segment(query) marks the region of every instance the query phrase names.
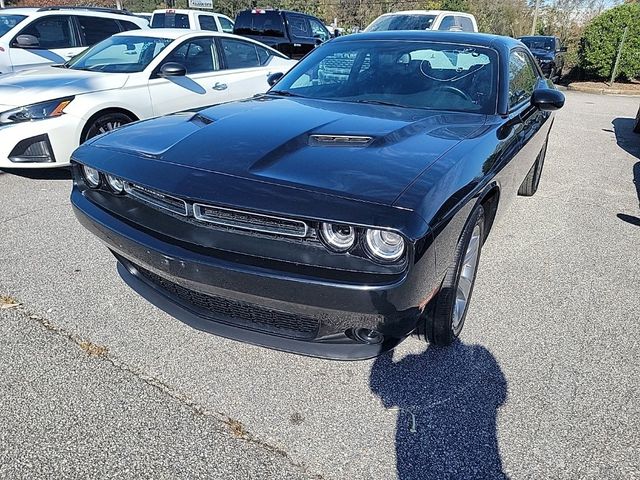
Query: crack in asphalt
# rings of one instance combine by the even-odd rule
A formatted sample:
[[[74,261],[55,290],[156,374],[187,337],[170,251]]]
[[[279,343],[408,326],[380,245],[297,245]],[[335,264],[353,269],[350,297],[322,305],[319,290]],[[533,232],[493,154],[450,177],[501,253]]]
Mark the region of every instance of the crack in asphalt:
[[[241,422],[223,413],[212,410],[192,399],[187,395],[178,391],[165,382],[147,373],[143,369],[128,364],[111,353],[107,347],[99,345],[77,334],[55,324],[43,316],[30,311],[25,305],[21,303],[11,309],[17,311],[24,319],[37,323],[47,331],[63,338],[74,344],[86,354],[97,359],[103,359],[122,371],[132,375],[143,382],[191,409],[195,414],[212,417],[224,425],[227,429],[236,439],[250,443],[262,449],[285,458],[293,466],[301,469],[304,473],[309,475],[316,480],[323,480],[324,476],[308,471],[305,465],[294,461],[285,450],[261,440],[249,432]],[[100,353],[94,355],[85,348],[87,344],[97,347]]]

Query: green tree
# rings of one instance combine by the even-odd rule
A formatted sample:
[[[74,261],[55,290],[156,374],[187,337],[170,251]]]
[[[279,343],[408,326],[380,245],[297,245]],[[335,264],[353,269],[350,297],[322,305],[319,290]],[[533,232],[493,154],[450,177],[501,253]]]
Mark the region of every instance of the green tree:
[[[579,63],[586,73],[601,78],[608,78],[611,74],[618,50],[626,27],[628,27],[628,32],[621,52],[618,73],[619,77],[630,79],[640,77],[640,2],[624,4],[606,11],[598,16],[586,27],[581,42],[579,53]]]

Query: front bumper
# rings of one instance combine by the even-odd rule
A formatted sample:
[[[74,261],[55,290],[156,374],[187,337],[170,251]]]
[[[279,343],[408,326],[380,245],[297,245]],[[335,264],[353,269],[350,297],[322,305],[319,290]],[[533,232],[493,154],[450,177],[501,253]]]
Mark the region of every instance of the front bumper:
[[[71,154],[79,144],[80,134],[79,130],[81,122],[74,116],[66,114],[55,118],[0,126],[0,168],[5,169],[40,168],[50,168],[68,166]],[[39,145],[46,145],[43,152],[40,146],[36,149],[38,154],[48,154],[49,158],[43,158],[38,161],[17,161],[15,157],[19,155],[36,142],[43,142]]]
[[[371,285],[316,279],[260,267],[253,267],[214,257],[196,249],[185,248],[124,221],[87,199],[79,189],[74,188],[71,199],[78,220],[105,243],[119,260],[118,271],[127,284],[147,300],[176,318],[196,328],[226,337],[266,347],[318,357],[347,360],[370,358],[392,348],[415,328],[426,303],[438,283],[433,274],[435,261],[433,248],[429,245],[422,249],[419,260],[392,283]],[[366,339],[362,333],[374,330],[378,334]]]

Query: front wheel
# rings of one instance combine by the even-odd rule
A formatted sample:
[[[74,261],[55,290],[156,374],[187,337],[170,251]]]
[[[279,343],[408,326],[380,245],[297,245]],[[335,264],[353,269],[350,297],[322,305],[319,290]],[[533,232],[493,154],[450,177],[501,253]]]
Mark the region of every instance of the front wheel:
[[[115,112],[111,113],[106,113],[91,119],[85,128],[80,142],[83,143],[89,139],[101,134],[106,133],[126,124],[133,122],[133,119],[124,113]]]
[[[450,345],[459,335],[463,328],[475,281],[484,237],[485,219],[482,204],[474,207],[456,247],[454,261],[447,271],[441,287],[437,295],[427,308],[419,326],[419,331],[431,344],[443,346]]]

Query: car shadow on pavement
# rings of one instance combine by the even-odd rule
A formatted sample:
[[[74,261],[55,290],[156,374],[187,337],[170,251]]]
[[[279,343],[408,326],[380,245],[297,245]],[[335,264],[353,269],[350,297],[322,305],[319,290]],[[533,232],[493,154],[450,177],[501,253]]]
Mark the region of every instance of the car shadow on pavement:
[[[25,178],[37,180],[70,180],[72,177],[70,168],[56,168],[50,169],[4,169],[0,170],[0,174],[4,173],[19,176]]]
[[[478,345],[467,345],[457,340],[452,346],[446,348],[429,346],[420,354],[411,354],[394,362],[392,352],[388,352],[375,359],[370,376],[370,389],[380,397],[386,409],[397,410],[396,445],[397,472],[399,480],[461,478],[505,479],[497,441],[496,420],[498,409],[507,398],[507,382],[496,360],[486,348]]]
[[[640,159],[640,134],[634,133],[633,131],[635,120],[632,118],[617,118],[612,121],[618,146],[632,155]],[[640,161],[634,164],[632,174],[638,200],[638,205],[640,208]],[[622,220],[635,225],[640,225],[640,218],[620,213],[616,216]]]

